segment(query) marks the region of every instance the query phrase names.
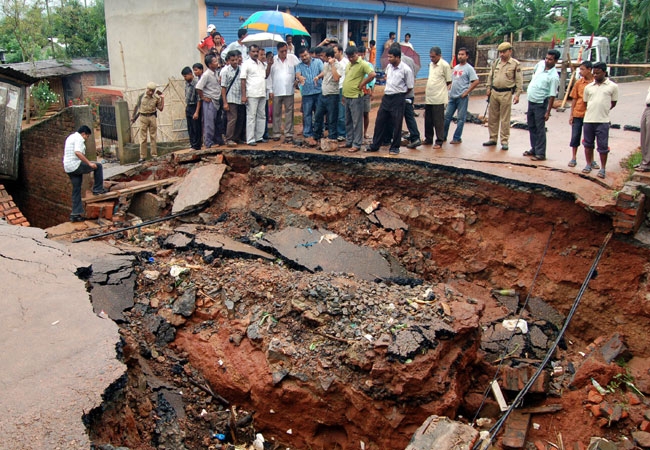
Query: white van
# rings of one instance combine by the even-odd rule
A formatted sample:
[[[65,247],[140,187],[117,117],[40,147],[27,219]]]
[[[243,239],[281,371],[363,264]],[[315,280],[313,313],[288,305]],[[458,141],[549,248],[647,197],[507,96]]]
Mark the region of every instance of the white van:
[[[582,61],[601,62],[610,63],[610,50],[608,38],[600,36],[594,36],[591,48],[587,49],[591,36],[575,36],[569,40],[570,44],[570,49],[569,47],[571,61],[576,63],[580,49],[580,48],[584,48],[582,55]],[[558,46],[558,49],[563,53],[563,46]]]

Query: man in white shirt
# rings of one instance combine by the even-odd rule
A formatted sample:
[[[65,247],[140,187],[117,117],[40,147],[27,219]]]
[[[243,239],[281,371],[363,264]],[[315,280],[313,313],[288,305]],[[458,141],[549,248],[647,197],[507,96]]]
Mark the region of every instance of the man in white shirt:
[[[258,59],[260,48],[256,45],[251,45],[248,51],[249,59],[244,61],[241,67],[240,73],[241,87],[241,98],[242,104],[246,104],[246,134],[247,144],[254,146],[259,142],[267,142],[263,139],[266,117],[265,111],[266,97],[266,70],[264,64]]]
[[[204,143],[206,148],[223,145],[223,128],[219,113],[220,108],[221,90],[220,78],[218,73],[219,59],[217,55],[209,54],[205,57],[205,62],[208,68],[200,79],[196,86],[196,89],[202,104],[203,120]]]
[[[301,61],[293,54],[288,54],[288,47],[286,43],[281,42],[277,44],[278,54],[267,62],[266,72],[266,76],[271,78],[271,97],[273,100],[273,121],[272,138],[276,141],[280,140],[282,133],[281,127],[282,115],[282,111],[284,108],[284,134],[285,142],[293,142],[293,136],[294,102],[295,68]]]
[[[348,58],[344,54],[343,47],[339,44],[334,45],[335,57],[339,64],[340,69],[339,88],[339,94],[342,96],[343,83],[345,79],[345,71],[350,62]],[[337,139],[340,143],[345,140],[346,136],[345,109],[344,105],[340,102],[339,106],[337,130]]]
[[[73,187],[72,192],[72,211],[70,217],[70,222],[79,222],[85,220],[83,216],[84,212],[81,194],[81,190],[83,178],[83,174],[93,172],[94,179],[94,183],[92,191],[94,195],[99,195],[108,192],[103,185],[103,171],[102,164],[89,161],[85,155],[86,150],[85,141],[92,135],[91,130],[88,126],[83,125],[74,133],[69,135],[65,142],[63,162],[64,169],[71,181]]]
[[[372,144],[367,149],[368,152],[374,152],[378,151],[386,128],[392,125],[392,139],[389,151],[389,155],[398,155],[401,139],[401,128],[404,113],[406,94],[412,92],[414,85],[414,77],[413,72],[410,67],[401,61],[401,49],[397,46],[391,46],[388,51],[388,64],[386,68],[386,83],[382,100],[377,115],[374,131]]]
[[[593,64],[594,81],[585,87],[583,98],[586,105],[586,109],[583,126],[583,141],[587,166],[581,172],[590,173],[593,167],[592,165],[595,147],[600,157],[601,167],[597,176],[604,179],[606,175],[606,166],[609,150],[608,142],[610,123],[609,111],[616,106],[618,99],[618,86],[607,77],[607,65],[603,62]]]
[[[650,87],[645,100],[646,107],[642,115],[640,127],[641,137],[641,145],[642,159],[641,163],[635,166],[635,170],[642,172],[650,172]]]
[[[248,35],[247,29],[241,28],[238,31],[238,40],[231,43],[222,50],[221,55],[221,59],[226,62],[228,52],[234,50],[239,50],[242,54],[243,60],[247,60],[249,58],[248,53],[248,49],[242,41]]]

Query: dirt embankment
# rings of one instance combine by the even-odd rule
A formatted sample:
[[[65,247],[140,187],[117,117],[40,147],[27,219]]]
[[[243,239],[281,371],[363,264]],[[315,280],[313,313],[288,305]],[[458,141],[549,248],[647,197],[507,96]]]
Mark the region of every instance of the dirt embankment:
[[[349,275],[298,272],[276,261],[207,258],[204,248],[162,250],[160,237],[172,233],[172,228],[149,229],[150,239],[135,235],[134,239],[151,251],[155,260],[141,268],[161,273],[155,282],[140,274],[137,303],[123,327],[125,357],[133,371],[112,412],[96,415],[92,432],[96,441],[145,448],[172,442],[190,448],[203,448],[213,442],[211,433],[230,433],[232,403],[244,409],[238,416],[254,411],[255,429],[293,448],[357,449],[361,440],[369,449],[404,448],[412,433],[429,414],[456,416],[459,411],[471,416],[475,399],[464,398],[483,390],[493,369],[483,361],[479,345],[482,327],[506,317],[509,312],[490,295],[491,288],[515,288],[522,299],[530,292],[566,315],[611,224],[609,219],[586,212],[564,193],[514,183],[466,171],[456,172],[423,163],[386,163],[370,159],[352,162],[335,158],[300,160],[281,154],[235,152],[226,157],[233,170],[222,179],[222,192],[204,213],[211,230],[252,243],[260,234],[288,226],[325,228],[351,242],[375,248],[392,256],[424,283],[411,286],[360,281]],[[646,333],[650,308],[647,296],[648,251],[614,238],[608,248],[569,329],[570,346],[556,357],[575,359],[591,340],[619,332],[635,357],[650,357]],[[408,223],[408,230],[388,230],[371,223],[356,203],[369,197]],[[575,442],[599,433],[593,420],[576,421],[576,414],[558,414],[553,425]],[[173,312],[175,300],[194,288],[197,308],[188,318]],[[165,421],[165,406],[177,399],[186,417]],[[170,265],[188,265],[190,272],[176,279],[168,274]]]

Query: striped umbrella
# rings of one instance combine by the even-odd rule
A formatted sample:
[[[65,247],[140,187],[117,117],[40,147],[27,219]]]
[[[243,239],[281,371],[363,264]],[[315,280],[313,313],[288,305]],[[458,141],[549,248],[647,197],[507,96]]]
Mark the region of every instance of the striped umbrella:
[[[309,33],[297,18],[289,14],[278,11],[259,11],[254,13],[242,24],[240,28],[244,28],[258,30],[271,33],[275,33],[283,35],[301,35],[310,36]]]

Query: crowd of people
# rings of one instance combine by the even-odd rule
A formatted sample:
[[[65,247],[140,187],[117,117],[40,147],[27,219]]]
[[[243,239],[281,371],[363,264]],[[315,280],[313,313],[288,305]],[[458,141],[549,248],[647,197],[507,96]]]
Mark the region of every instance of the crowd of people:
[[[454,67],[443,59],[441,49],[435,46],[430,49],[430,61],[425,93],[424,142],[420,136],[414,112],[414,61],[402,53],[402,46],[410,44],[410,35],[406,35],[406,42],[398,43],[392,31],[383,47],[387,57],[384,91],[377,114],[372,139],[367,135],[377,60],[375,41],[370,41],[368,49],[349,44],[345,50],[336,39],[324,39],[317,47],[307,48],[302,39],[295,45],[291,36],[276,44],[277,54],[244,42],[248,30],[239,29],[238,40],[228,45],[213,25],[208,25],[207,35],[197,47],[205,59],[181,70],[184,81],[187,126],[191,148],[198,149],[224,145],[232,147],[242,144],[253,146],[268,140],[294,142],[294,95],[296,89],[300,91],[304,143],[312,147],[320,146],[322,151],[374,152],[387,145],[391,155],[399,154],[401,145],[413,149],[425,144],[440,149],[447,141],[453,116],[457,113],[457,124],[450,144],[461,144],[470,94],[479,84],[478,76],[469,62],[469,50],[458,48]],[[618,102],[618,86],[608,78],[606,63],[583,61],[579,67],[579,76],[570,93],[572,100],[570,117],[572,158],[567,165],[574,168],[578,163],[578,147],[583,144],[586,165],[581,171],[586,174],[598,169],[597,176],[605,179],[609,144],[610,111]],[[523,89],[522,65],[512,57],[512,44],[503,41],[498,47],[499,57],[490,65],[487,80],[489,138],[483,145],[509,150],[511,106],[518,103]],[[551,114],[559,83],[556,67],[560,53],[549,49],[545,59],[535,66],[527,91],[527,121],[531,148],[523,153],[535,161],[546,160],[546,122]],[[92,134],[88,126],[82,126],[66,140],[63,165],[73,184],[71,221],[82,220],[81,181],[83,174],[93,172],[95,180],[93,194],[104,194],[101,163],[88,161],[85,155],[85,140]],[[152,81],[138,99],[131,121],[140,120],[140,162],[147,157],[147,137],[151,142],[151,155],[156,157],[156,114],[164,109],[164,95]],[[638,171],[650,172],[650,88],[641,122],[642,162],[635,167]],[[405,137],[402,133],[403,121],[409,131]],[[268,118],[272,118],[272,129],[268,129]],[[594,150],[599,154],[599,162],[594,159]]]

